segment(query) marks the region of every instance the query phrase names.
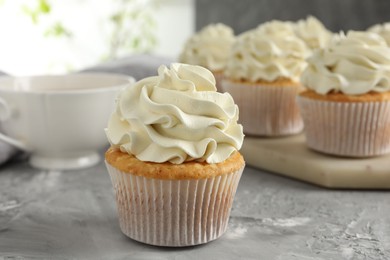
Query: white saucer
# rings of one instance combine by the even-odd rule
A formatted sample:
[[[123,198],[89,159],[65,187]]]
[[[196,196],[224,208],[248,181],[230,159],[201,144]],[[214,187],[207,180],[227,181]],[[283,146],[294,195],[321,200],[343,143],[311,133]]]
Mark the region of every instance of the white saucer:
[[[90,167],[96,164],[100,161],[100,157],[97,152],[93,152],[88,154],[75,156],[61,157],[62,158],[57,157],[45,156],[33,154],[30,158],[29,163],[35,168],[54,170],[69,170],[80,169]]]

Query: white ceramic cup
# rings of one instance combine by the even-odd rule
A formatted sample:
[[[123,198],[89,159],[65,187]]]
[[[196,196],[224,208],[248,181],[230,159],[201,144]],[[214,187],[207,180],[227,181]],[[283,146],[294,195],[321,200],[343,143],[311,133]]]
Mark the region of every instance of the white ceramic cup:
[[[12,77],[6,76],[0,77],[0,120],[3,134],[0,134],[0,140],[4,141],[21,149],[31,153],[30,160],[31,165],[38,168],[51,169],[74,169],[92,166],[100,160],[98,151],[108,145],[104,130],[114,107],[115,99],[121,89],[134,83],[134,78],[125,75],[102,73],[79,73],[77,74],[23,77]]]

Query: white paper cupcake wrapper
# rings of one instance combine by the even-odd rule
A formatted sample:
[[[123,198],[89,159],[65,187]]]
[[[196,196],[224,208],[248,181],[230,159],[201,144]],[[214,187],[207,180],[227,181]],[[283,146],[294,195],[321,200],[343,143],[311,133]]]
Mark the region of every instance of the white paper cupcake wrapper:
[[[222,87],[221,85],[222,79],[223,81],[224,76],[222,72],[213,72],[214,78],[215,76],[216,83],[216,87],[218,92],[224,92]]]
[[[152,245],[177,247],[197,245],[211,241],[219,237],[226,231],[231,208],[243,168],[236,172],[208,179],[190,180],[165,180],[153,179],[122,172],[106,163],[115,191],[120,227],[124,234],[135,240]]]
[[[335,102],[315,100],[309,98],[299,97],[298,100],[305,125],[306,142],[309,147],[315,150],[329,154],[354,157],[366,157],[384,154],[390,152],[390,102],[386,101],[382,102]]]
[[[276,86],[248,85],[237,83],[224,79],[222,85],[223,90],[229,92],[232,96],[239,109],[239,121],[243,126],[244,132],[248,134],[266,136],[278,136],[295,134],[300,133],[303,129],[303,123],[296,100],[299,88],[295,86]]]

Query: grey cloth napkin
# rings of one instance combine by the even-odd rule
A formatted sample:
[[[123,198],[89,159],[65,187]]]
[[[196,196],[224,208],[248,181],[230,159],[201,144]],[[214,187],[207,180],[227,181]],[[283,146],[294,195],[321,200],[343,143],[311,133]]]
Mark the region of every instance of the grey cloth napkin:
[[[19,151],[14,147],[0,140],[0,164],[2,164],[9,160],[12,157]],[[6,76],[7,74],[1,71],[0,72],[0,77],[2,76]]]
[[[2,164],[6,162],[11,158],[18,153],[18,149],[2,141],[0,141],[0,164]]]
[[[150,76],[157,75],[157,70],[160,65],[164,64],[168,65],[174,60],[165,57],[161,57],[153,55],[139,54],[104,63],[91,67],[84,69],[79,72],[99,72],[116,73],[128,75],[133,77],[137,80]],[[6,162],[11,158],[15,156],[19,152],[16,148],[4,142],[0,141],[0,165]],[[0,76],[7,74],[0,71]]]

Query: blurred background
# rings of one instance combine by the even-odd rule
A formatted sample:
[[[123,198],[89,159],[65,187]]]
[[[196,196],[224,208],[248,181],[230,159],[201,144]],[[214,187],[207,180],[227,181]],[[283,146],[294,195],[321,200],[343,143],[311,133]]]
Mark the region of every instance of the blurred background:
[[[195,31],[194,0],[68,0],[64,1],[56,0],[0,0],[0,70],[13,75],[56,74],[83,69],[103,62],[127,56],[136,53],[148,53],[176,58],[183,43]]]
[[[0,0],[0,70],[14,75],[55,74],[79,70],[112,60],[119,59],[138,53],[144,53],[176,59],[180,52],[187,38],[200,29],[210,23],[222,22],[233,28],[236,34],[255,27],[260,23],[274,19],[295,21],[306,17],[310,14],[318,18],[329,29],[335,32],[342,30],[365,30],[371,25],[390,21],[390,1],[386,0],[246,0],[239,1],[233,0],[79,0]]]
[[[240,1],[228,0],[196,0],[196,28],[200,28],[211,22],[219,21],[228,24],[235,30],[236,34],[257,26],[259,24],[274,19],[295,21],[300,19],[305,18],[309,15],[313,15],[323,22],[326,27],[333,32],[337,32],[341,30],[365,30],[372,25],[390,21],[390,0],[244,0]]]

